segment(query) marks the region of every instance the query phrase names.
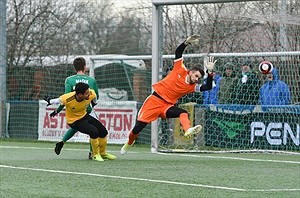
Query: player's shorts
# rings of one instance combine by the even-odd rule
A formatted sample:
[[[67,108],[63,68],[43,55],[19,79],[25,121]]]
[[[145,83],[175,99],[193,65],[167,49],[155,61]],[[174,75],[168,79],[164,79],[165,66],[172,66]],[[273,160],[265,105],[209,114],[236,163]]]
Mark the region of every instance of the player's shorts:
[[[173,104],[169,103],[158,97],[152,94],[153,95],[148,96],[146,100],[144,102],[140,110],[139,111],[137,120],[142,122],[149,123],[155,120],[159,117],[164,118],[166,118],[166,113],[169,108],[173,106]]]

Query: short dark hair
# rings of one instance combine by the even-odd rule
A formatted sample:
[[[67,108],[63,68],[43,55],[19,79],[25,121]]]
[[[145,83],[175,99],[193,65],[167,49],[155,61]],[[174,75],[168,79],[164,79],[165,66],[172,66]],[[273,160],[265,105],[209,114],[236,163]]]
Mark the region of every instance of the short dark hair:
[[[87,89],[89,89],[89,85],[85,83],[81,82],[80,82],[76,84],[75,89],[76,94],[84,94]]]
[[[86,62],[84,58],[82,57],[77,57],[79,58],[75,58],[74,62],[73,60],[73,65],[76,71],[79,72],[77,71],[82,71],[84,70],[84,66],[86,66]]]
[[[199,66],[195,66],[190,70],[193,71],[199,71],[202,76],[203,78],[205,74],[203,68],[202,70]]]

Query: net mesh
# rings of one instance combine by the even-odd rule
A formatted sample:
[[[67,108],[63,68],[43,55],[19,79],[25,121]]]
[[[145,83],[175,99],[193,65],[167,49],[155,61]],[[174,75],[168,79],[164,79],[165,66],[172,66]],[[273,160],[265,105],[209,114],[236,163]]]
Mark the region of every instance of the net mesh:
[[[160,119],[159,123],[158,150],[164,152],[205,152],[216,152],[216,149],[223,150],[247,150],[251,153],[253,150],[260,151],[299,151],[299,114],[300,110],[298,102],[299,98],[297,86],[290,86],[289,81],[296,82],[287,76],[288,67],[293,67],[298,72],[297,66],[293,63],[299,63],[299,56],[285,56],[284,60],[274,56],[254,57],[249,53],[241,57],[240,54],[236,57],[230,55],[218,58],[215,74],[214,81],[216,85],[211,91],[207,91],[200,93],[190,93],[178,100],[177,106],[181,107],[189,112],[190,116],[191,125],[202,125],[203,129],[200,133],[191,138],[185,138],[183,130],[179,123],[179,119],[172,120]],[[272,60],[278,71],[278,78],[286,83],[288,88],[285,90],[281,86],[278,91],[280,96],[272,95],[262,92],[263,85],[267,83],[269,75],[261,74],[258,70],[258,65],[263,60]],[[245,59],[253,65],[251,77],[249,76],[243,83],[243,76],[242,72]],[[197,58],[185,58],[186,66],[193,62],[204,62],[202,57]],[[290,98],[285,104],[279,105],[272,104],[278,102],[280,97],[283,102],[285,92]],[[233,73],[230,77],[225,74],[229,66]],[[265,99],[260,95],[265,94],[269,96],[265,102],[270,103],[262,105]],[[164,64],[169,65],[167,59]],[[274,86],[269,89],[275,89]]]

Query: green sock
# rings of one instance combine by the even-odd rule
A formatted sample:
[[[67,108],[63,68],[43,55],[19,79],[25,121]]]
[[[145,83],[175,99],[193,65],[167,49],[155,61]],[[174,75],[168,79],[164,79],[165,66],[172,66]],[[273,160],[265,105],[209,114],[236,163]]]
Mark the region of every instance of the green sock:
[[[70,128],[64,135],[62,139],[64,142],[68,141],[72,136],[73,138],[74,134],[78,131],[72,128]]]
[[[90,141],[90,151],[92,154],[93,149],[92,151],[92,145]]]

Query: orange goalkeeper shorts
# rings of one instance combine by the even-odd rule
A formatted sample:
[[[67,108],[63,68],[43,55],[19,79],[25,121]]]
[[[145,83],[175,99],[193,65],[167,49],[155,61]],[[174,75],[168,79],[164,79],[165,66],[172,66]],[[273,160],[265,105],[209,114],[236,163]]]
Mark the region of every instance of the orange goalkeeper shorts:
[[[154,95],[151,95],[147,97],[147,98],[144,102],[140,110],[139,111],[137,120],[142,122],[149,123],[155,120],[159,117],[164,118],[166,118],[166,113],[169,108],[173,106],[173,104],[167,102],[161,99]]]

